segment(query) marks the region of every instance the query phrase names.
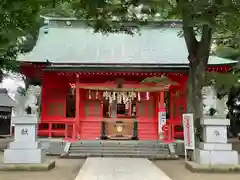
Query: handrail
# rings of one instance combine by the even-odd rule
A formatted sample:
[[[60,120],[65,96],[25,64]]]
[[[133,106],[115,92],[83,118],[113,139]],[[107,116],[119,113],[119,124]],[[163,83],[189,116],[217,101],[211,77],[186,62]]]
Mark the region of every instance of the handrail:
[[[175,127],[178,126],[182,125],[182,123],[177,121],[169,120],[168,119],[167,124],[163,125],[162,130],[164,138],[163,141],[166,142],[173,142],[175,141],[176,131],[175,132]]]

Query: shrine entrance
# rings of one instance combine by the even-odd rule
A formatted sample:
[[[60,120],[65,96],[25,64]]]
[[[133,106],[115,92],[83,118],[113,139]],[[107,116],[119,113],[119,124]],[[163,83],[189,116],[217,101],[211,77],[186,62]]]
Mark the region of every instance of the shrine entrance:
[[[103,93],[103,98],[102,102],[103,106],[103,122],[105,138],[108,139],[121,140],[134,139],[138,138],[133,134],[137,134],[137,130],[135,126],[135,123],[137,123],[136,116],[136,93],[130,92],[107,92],[107,91]]]

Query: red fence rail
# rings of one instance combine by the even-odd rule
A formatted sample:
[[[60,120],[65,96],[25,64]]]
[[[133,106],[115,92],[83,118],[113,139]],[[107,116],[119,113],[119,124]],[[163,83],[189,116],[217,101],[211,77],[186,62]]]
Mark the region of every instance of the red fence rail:
[[[54,137],[58,136],[63,137],[65,141],[73,142],[78,140],[80,138],[79,135],[78,128],[75,119],[65,119],[61,120],[43,121],[39,124],[38,132],[38,135],[41,136]],[[177,139],[183,139],[183,134],[182,123],[177,121],[172,120],[168,120],[166,124],[162,127],[163,137],[164,137],[163,142],[164,142],[168,143],[173,142]],[[63,128],[52,128],[57,125],[62,125]],[[40,128],[44,126],[42,125],[46,125],[47,128]],[[176,129],[180,127],[180,131]]]
[[[47,136],[51,138],[52,137],[59,136],[64,137],[64,140],[74,142],[72,141],[76,141],[78,138],[77,127],[76,122],[75,120],[71,120],[67,119],[69,120],[61,120],[43,121],[39,124],[38,129],[38,135],[41,136]],[[53,129],[54,125],[62,125],[63,128],[54,128]],[[48,128],[43,128],[43,127],[47,127]]]
[[[177,139],[183,139],[183,134],[182,123],[177,121],[172,120],[168,120],[167,123],[168,124],[165,124],[162,128],[164,138],[163,141],[166,142],[173,142]],[[182,128],[179,130],[177,130],[177,128]]]

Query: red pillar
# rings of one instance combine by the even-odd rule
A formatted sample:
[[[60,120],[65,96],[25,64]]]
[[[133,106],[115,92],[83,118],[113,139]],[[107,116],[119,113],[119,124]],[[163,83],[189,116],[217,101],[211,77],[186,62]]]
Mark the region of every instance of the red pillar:
[[[175,115],[174,108],[174,93],[171,89],[170,94],[170,112],[169,110],[170,116],[169,115],[170,119],[170,120],[174,120],[175,118],[174,113]]]
[[[165,109],[164,100],[164,91],[160,92],[160,98],[159,111],[164,110]]]
[[[79,79],[77,78],[76,84],[75,88],[76,86],[76,112],[75,117],[76,129],[76,133],[78,139],[80,133],[80,131],[79,133],[80,129],[80,89],[78,83],[79,85]]]
[[[101,114],[100,117],[102,122],[103,118],[103,98],[104,100],[103,96],[103,92],[100,92],[99,96],[98,96],[100,100],[100,106],[101,104],[100,113]]]

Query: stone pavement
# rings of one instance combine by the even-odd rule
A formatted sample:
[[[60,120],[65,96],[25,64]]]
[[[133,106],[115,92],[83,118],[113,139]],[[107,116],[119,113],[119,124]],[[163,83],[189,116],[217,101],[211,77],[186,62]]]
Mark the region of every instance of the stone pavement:
[[[154,165],[155,164],[162,170],[173,180],[223,180],[240,180],[240,173],[227,174],[221,173],[193,173],[189,171],[185,168],[185,164],[184,159],[180,159],[182,160],[172,161],[161,161],[163,160],[154,161]]]
[[[87,158],[84,165],[83,166],[80,170],[75,180],[171,180],[167,175],[150,161],[148,159],[144,158]]]

